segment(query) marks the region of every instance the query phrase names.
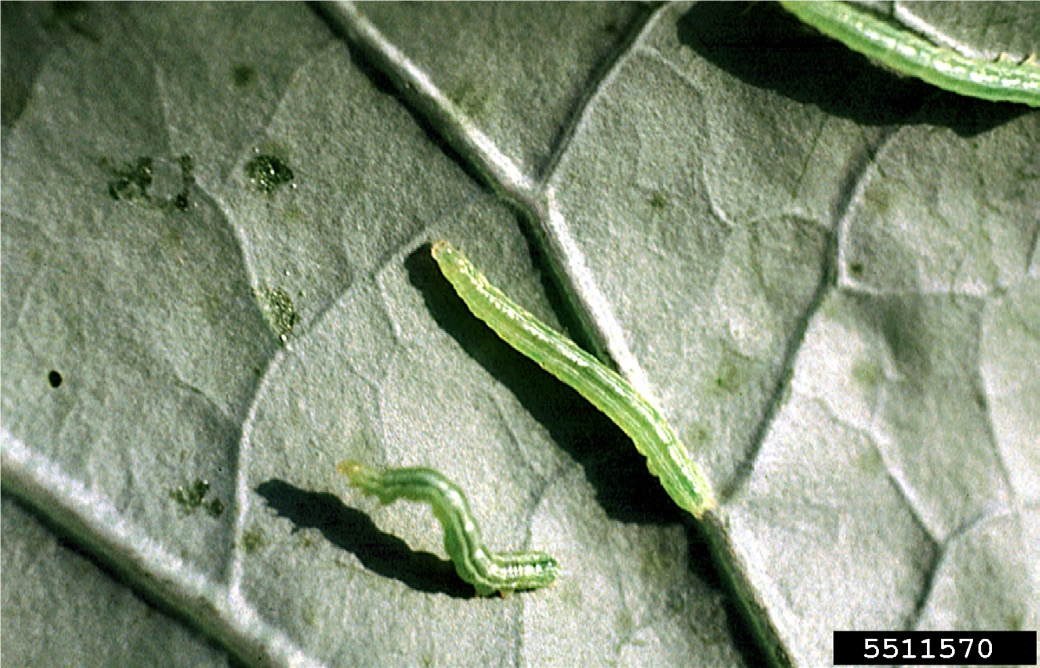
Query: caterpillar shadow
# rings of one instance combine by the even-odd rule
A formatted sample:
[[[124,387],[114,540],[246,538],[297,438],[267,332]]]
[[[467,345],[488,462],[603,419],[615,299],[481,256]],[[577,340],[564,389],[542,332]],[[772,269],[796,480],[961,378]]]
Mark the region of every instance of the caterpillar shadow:
[[[452,563],[427,552],[417,552],[411,549],[404,540],[380,531],[365,513],[348,507],[335,495],[304,490],[282,480],[272,479],[259,484],[255,490],[277,514],[293,522],[294,531],[307,528],[317,529],[332,544],[355,555],[367,569],[384,577],[395,579],[417,591],[441,594],[460,599],[476,597],[474,588],[459,578]]]
[[[884,126],[902,124],[922,124],[946,127],[961,136],[972,136],[989,130],[1030,111],[1026,105],[985,101],[945,91],[913,77],[903,76],[874,62],[810,28],[775,3],[698,3],[679,18],[676,25],[678,41],[714,65],[750,85],[771,90],[798,102],[815,105],[827,113],[868,126]]]

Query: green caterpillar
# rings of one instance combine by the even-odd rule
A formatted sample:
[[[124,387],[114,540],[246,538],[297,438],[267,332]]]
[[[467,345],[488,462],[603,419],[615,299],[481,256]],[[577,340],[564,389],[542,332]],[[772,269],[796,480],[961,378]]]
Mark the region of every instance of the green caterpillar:
[[[432,245],[432,254],[442,272],[471,311],[510,345],[540,365],[551,374],[574,389],[614,421],[633,441],[640,453],[646,456],[650,472],[659,478],[664,488],[676,503],[699,519],[716,505],[710,485],[698,466],[690,458],[688,452],[662,414],[622,377],[576,345],[573,341],[540,321],[493,286],[462,254],[445,241],[438,241]]]
[[[801,1],[781,0],[781,5],[801,20],[828,36],[839,40],[848,47],[880,62],[901,73],[917,77],[933,85],[957,93],[993,101],[1021,102],[1034,107],[1040,107],[1040,68],[1033,57],[1021,63],[1000,59],[994,61],[966,57],[948,48],[938,46],[903,27],[886,21],[870,11],[843,2],[829,1]]]
[[[514,591],[540,588],[552,584],[559,570],[558,562],[548,554],[534,551],[510,553],[495,553],[484,547],[478,527],[462,490],[438,472],[427,468],[402,468],[378,470],[367,467],[355,461],[343,461],[336,469],[347,476],[351,485],[370,495],[378,497],[381,503],[388,504],[400,498],[430,504],[436,517],[443,526],[445,548],[460,577],[474,586],[479,595],[484,596],[497,592],[505,595]]]

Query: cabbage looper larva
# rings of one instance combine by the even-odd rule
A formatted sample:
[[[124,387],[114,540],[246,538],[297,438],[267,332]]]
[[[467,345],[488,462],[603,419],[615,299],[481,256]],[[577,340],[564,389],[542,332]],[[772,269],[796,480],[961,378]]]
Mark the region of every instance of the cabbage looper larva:
[[[707,480],[662,414],[617,373],[580,348],[567,337],[544,324],[493,286],[462,254],[445,241],[437,241],[432,248],[432,254],[443,273],[472,312],[508,343],[579,393],[613,420],[633,441],[639,451],[646,457],[650,472],[660,478],[663,487],[677,504],[698,518],[716,505]]]
[[[1034,55],[1022,62],[1000,58],[993,60],[967,57],[949,48],[936,45],[904,27],[886,20],[867,9],[836,1],[799,1],[781,0],[782,6],[801,20],[852,49],[875,59],[901,73],[917,77],[940,88],[964,95],[995,101],[1019,102],[1040,108],[1040,69]]]
[[[348,476],[351,485],[370,495],[377,496],[381,503],[387,504],[401,498],[430,504],[436,517],[443,526],[445,548],[460,577],[473,585],[479,595],[484,596],[497,592],[504,595],[514,591],[546,587],[554,581],[558,571],[558,563],[554,558],[543,552],[494,553],[483,545],[480,532],[463,492],[453,483],[438,472],[427,468],[402,468],[378,470],[367,467],[355,461],[343,461],[336,469]]]

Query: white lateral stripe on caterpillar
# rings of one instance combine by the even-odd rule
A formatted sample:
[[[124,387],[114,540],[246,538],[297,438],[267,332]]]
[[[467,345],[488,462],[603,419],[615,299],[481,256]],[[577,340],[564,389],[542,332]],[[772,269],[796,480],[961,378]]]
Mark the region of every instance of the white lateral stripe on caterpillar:
[[[636,447],[646,458],[650,472],[659,478],[664,488],[676,503],[699,519],[716,505],[709,483],[663,415],[620,375],[580,348],[570,339],[546,325],[502,293],[458,251],[444,240],[433,243],[432,254],[442,272],[471,311],[509,344],[574,389],[613,420],[633,441]]]
[[[947,47],[934,44],[908,29],[886,20],[867,9],[836,1],[803,1],[781,0],[781,5],[801,20],[852,49],[875,59],[901,73],[917,77],[933,85],[960,94],[995,101],[1018,102],[1040,108],[1040,70],[1035,55],[1022,62],[1001,58],[994,60],[967,57]]]
[[[401,498],[430,504],[436,517],[443,527],[445,548],[460,577],[474,586],[479,595],[484,596],[497,592],[504,595],[514,591],[540,588],[550,585],[556,578],[559,569],[557,560],[544,552],[530,551],[507,553],[497,553],[485,548],[478,527],[462,490],[440,473],[428,468],[401,468],[377,470],[351,460],[338,463],[337,470],[347,476],[351,485],[387,504]]]

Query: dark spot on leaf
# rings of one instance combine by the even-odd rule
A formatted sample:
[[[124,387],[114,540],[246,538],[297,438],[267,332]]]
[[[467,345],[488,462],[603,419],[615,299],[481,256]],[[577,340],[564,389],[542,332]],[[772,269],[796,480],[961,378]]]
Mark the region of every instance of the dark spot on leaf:
[[[178,157],[178,162],[182,171],[182,178],[187,182],[193,182],[193,178],[192,174],[194,166],[194,161],[191,155],[186,154]]]
[[[136,163],[112,170],[115,176],[108,184],[109,194],[114,200],[131,200],[147,197],[147,188],[151,185],[153,178],[152,166],[153,162],[150,157],[139,157]]]
[[[219,517],[224,511],[223,503],[218,498],[207,499],[210,487],[208,481],[201,479],[197,479],[186,486],[180,486],[169,491],[170,498],[180,505],[185,515],[190,515],[200,508],[213,517]]]
[[[188,487],[181,486],[171,491],[170,496],[176,501],[187,506],[197,507],[208,492],[209,488],[209,483],[204,480],[198,479]]]
[[[1005,620],[1005,627],[1007,630],[1016,631],[1022,630],[1025,626],[1024,622],[1024,618],[1021,612],[1015,611],[1006,615]]]
[[[51,370],[48,374],[48,382],[52,388],[58,388],[62,384],[63,380],[61,373],[56,370]]]
[[[975,388],[973,392],[973,398],[975,403],[977,407],[983,411],[988,411],[988,402],[987,398],[985,394],[981,389]]]
[[[875,448],[870,448],[858,454],[854,460],[854,465],[860,470],[871,475],[883,473],[884,468],[884,462],[879,452]]]
[[[280,187],[293,181],[294,173],[282,160],[275,156],[263,154],[252,158],[244,167],[245,173],[260,192],[268,194]]]
[[[185,154],[178,158],[178,162],[181,174],[181,189],[175,196],[164,201],[163,205],[167,207],[171,205],[181,211],[187,210],[189,206],[189,188],[194,182],[193,170],[194,168],[194,159],[189,155]]]
[[[254,527],[244,532],[242,538],[242,546],[245,551],[249,553],[254,553],[263,547],[266,542],[266,535],[262,528]]]
[[[487,90],[476,83],[472,81],[465,81],[452,91],[450,96],[453,102],[457,105],[469,116],[479,116],[484,112],[487,107],[489,99],[489,94]]]
[[[880,365],[868,358],[857,358],[853,363],[851,369],[851,375],[853,380],[858,384],[865,387],[877,387],[884,379],[884,372]]]
[[[203,508],[210,516],[215,518],[220,516],[224,512],[224,507],[222,501],[218,497],[207,502],[203,503]]]
[[[161,160],[157,163],[152,157],[144,156],[137,158],[135,162],[116,167],[107,159],[100,160],[101,167],[110,173],[111,177],[108,183],[108,192],[113,199],[119,201],[132,201],[152,208],[169,211],[174,209],[184,211],[189,208],[189,188],[194,183],[193,170],[193,160],[190,155],[182,155],[176,159],[176,169],[172,169],[171,161]],[[179,171],[180,183],[177,184],[176,171]]]
[[[719,361],[713,381],[714,388],[718,391],[728,393],[738,392],[748,382],[748,360],[737,353],[728,351],[720,356]]]
[[[256,72],[252,67],[245,65],[237,65],[232,70],[232,80],[235,85],[240,88],[243,88],[248,86],[255,82],[256,78]]]
[[[855,261],[849,264],[849,269],[850,273],[854,276],[861,276],[864,270],[864,266],[862,262]]]
[[[262,288],[256,292],[264,316],[272,330],[277,334],[283,343],[287,341],[289,335],[292,331],[299,318],[295,310],[293,302],[289,294],[281,288]]]
[[[663,210],[667,205],[667,200],[664,194],[659,191],[654,191],[649,200],[650,207],[656,210]]]

